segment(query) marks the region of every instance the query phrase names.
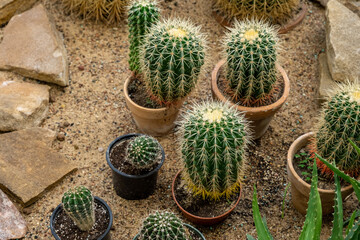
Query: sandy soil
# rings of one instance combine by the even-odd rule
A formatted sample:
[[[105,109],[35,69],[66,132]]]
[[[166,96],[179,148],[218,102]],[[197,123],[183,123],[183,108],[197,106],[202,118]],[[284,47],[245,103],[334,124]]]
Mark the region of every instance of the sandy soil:
[[[180,161],[173,144],[175,139],[174,132],[159,139],[166,152],[166,161],[159,175],[157,193],[145,200],[137,201],[127,201],[117,196],[112,187],[111,171],[105,161],[105,152],[109,143],[118,136],[138,131],[125,104],[122,90],[124,81],[129,75],[127,59],[129,46],[126,25],[108,26],[64,15],[60,4],[52,0],[43,0],[47,9],[54,17],[58,30],[63,33],[70,63],[71,85],[65,88],[52,86],[49,118],[43,123],[43,127],[66,133],[65,141],[55,143],[54,147],[74,162],[80,168],[77,172],[67,177],[53,189],[47,192],[41,199],[31,206],[22,210],[29,227],[28,239],[50,239],[49,218],[54,208],[60,203],[63,192],[75,185],[86,185],[98,196],[104,199],[111,207],[114,214],[114,223],[112,233],[113,239],[118,240],[132,239],[138,231],[144,216],[153,211],[167,209],[180,214],[171,198],[171,180],[180,168]],[[257,183],[261,214],[266,216],[269,228],[275,239],[298,239],[305,218],[294,209],[290,200],[290,194],[286,197],[285,217],[281,220],[281,205],[287,180],[286,167],[286,157],[289,146],[298,136],[310,131],[318,114],[317,91],[319,80],[317,55],[325,49],[324,10],[318,3],[308,2],[309,10],[303,23],[290,33],[280,36],[283,43],[283,50],[281,62],[291,80],[291,93],[287,103],[279,114],[275,116],[266,134],[250,148],[249,170],[243,186],[243,198],[233,214],[220,225],[211,227],[198,227],[208,239],[246,239],[246,233],[256,235],[252,217],[251,204],[253,184]],[[198,25],[202,24],[204,32],[208,34],[210,48],[208,73],[200,80],[198,89],[188,101],[198,101],[210,98],[210,72],[215,63],[220,60],[220,40],[226,31],[212,18],[210,0],[160,0],[164,17],[177,16],[188,18]],[[325,218],[323,225],[322,239],[327,239],[332,225],[331,218]],[[356,208],[353,195],[344,205],[346,218]],[[69,127],[64,127],[64,123],[70,123]]]

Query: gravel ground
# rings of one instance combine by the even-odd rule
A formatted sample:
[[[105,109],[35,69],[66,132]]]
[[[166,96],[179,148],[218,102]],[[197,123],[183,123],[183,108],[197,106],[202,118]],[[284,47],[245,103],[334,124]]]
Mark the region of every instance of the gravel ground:
[[[74,17],[64,15],[60,3],[52,0],[42,0],[46,7],[53,16],[58,29],[63,33],[70,63],[71,82],[69,87],[63,88],[52,85],[49,117],[43,122],[43,127],[65,133],[65,140],[56,142],[53,147],[72,160],[80,168],[77,172],[67,177],[32,206],[22,210],[29,227],[28,239],[50,239],[49,218],[54,208],[60,203],[62,195],[70,186],[87,185],[96,196],[103,198],[111,207],[114,214],[114,223],[111,236],[116,240],[132,239],[138,231],[144,216],[153,211],[167,209],[180,214],[171,197],[171,182],[175,174],[180,168],[180,159],[173,144],[175,139],[174,132],[159,139],[166,152],[166,161],[160,173],[156,193],[145,200],[137,201],[127,201],[117,196],[112,187],[111,171],[105,161],[105,152],[109,143],[118,136],[138,131],[126,106],[122,91],[124,81],[129,76],[128,63],[128,34],[126,25],[108,26],[101,23],[88,22]],[[317,55],[325,49],[324,10],[318,3],[306,2],[309,7],[307,15],[302,24],[289,33],[281,36],[283,52],[280,62],[286,71],[291,82],[291,93],[287,103],[273,120],[267,133],[250,148],[249,170],[243,186],[243,198],[233,214],[220,225],[211,227],[198,227],[208,239],[246,239],[246,233],[256,235],[252,217],[251,204],[253,184],[257,183],[261,214],[267,218],[268,226],[275,239],[298,239],[305,218],[292,207],[290,194],[286,197],[285,218],[281,219],[281,205],[287,180],[286,169],[286,157],[289,146],[297,137],[311,130],[319,110],[317,95],[319,80]],[[212,17],[212,8],[209,0],[160,0],[164,17],[175,16],[188,18],[198,25],[203,25],[203,31],[207,33],[210,47],[209,68],[206,75],[200,80],[198,88],[188,102],[204,100],[210,98],[210,73],[213,67],[220,59],[221,39],[226,31]],[[354,195],[344,205],[346,218],[356,208]],[[322,239],[327,239],[332,225],[330,217],[323,221]]]

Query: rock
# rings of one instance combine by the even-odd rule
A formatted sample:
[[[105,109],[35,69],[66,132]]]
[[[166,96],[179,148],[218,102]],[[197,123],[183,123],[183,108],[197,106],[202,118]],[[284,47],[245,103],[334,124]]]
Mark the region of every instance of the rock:
[[[62,155],[50,148],[49,143],[55,139],[55,134],[51,131],[37,128],[35,129],[27,129],[0,135],[0,188],[6,192],[8,192],[18,199],[21,204],[28,206],[37,200],[45,191],[49,189],[62,179],[66,175],[77,169],[74,165]]]
[[[49,87],[44,85],[28,83],[22,81],[17,77],[11,79],[11,73],[0,72],[0,131],[10,131],[39,126],[46,117],[48,113],[49,103]]]
[[[63,132],[59,132],[57,135],[57,139],[60,141],[64,141],[65,139],[65,133]]]
[[[332,77],[335,81],[344,82],[348,80],[353,81],[360,76],[360,66],[359,62],[360,56],[360,19],[358,16],[343,5],[335,0],[330,0],[327,6],[326,17],[327,21],[326,26],[326,34],[327,56],[329,69]]]
[[[40,4],[35,7],[21,14],[14,16],[5,28],[3,41],[0,45],[0,69],[14,71],[24,76],[64,86],[68,86],[68,65],[66,52],[62,38],[55,28],[55,25],[48,15],[43,5]]]
[[[4,193],[4,192],[0,190],[0,239],[4,240],[9,239],[15,239],[24,237],[27,231],[27,228],[26,223],[24,219],[20,213],[14,205]]]
[[[320,76],[319,96],[319,98],[320,102],[326,99],[326,98],[331,91],[333,89],[337,86],[336,82],[333,80],[329,71],[327,61],[327,57],[325,53],[321,53],[319,56]]]
[[[350,2],[346,2],[345,5],[348,8],[355,13],[360,17],[360,2],[358,1],[348,1]]]
[[[7,23],[14,14],[19,13],[25,11],[34,5],[37,1],[38,0],[0,0],[0,25]]]

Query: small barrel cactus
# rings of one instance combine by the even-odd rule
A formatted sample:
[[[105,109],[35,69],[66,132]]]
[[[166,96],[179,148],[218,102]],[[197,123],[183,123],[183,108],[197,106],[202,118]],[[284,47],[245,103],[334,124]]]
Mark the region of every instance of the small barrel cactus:
[[[320,117],[319,123],[315,130],[315,138],[313,139],[312,150],[310,151],[319,155],[330,162],[335,164],[338,168],[353,177],[359,176],[360,170],[360,156],[353,147],[349,141],[350,138],[356,145],[360,144],[360,83],[347,83],[339,86],[337,90],[331,94],[329,100],[325,103],[323,111]],[[326,174],[333,175],[332,171],[320,161],[318,161],[318,166],[321,171]]]
[[[78,186],[65,192],[62,198],[62,204],[63,208],[66,213],[82,231],[89,231],[93,226],[95,221],[94,204],[94,199],[90,190],[83,186]]]
[[[172,239],[181,240],[188,240],[185,228],[182,221],[178,218],[173,213],[164,211],[165,212],[156,212],[153,214],[151,214],[144,220],[142,228],[140,232],[140,236],[139,240],[168,240]]]
[[[254,20],[248,21],[238,22],[236,20],[235,26],[226,36],[225,40],[226,68],[226,78],[228,82],[228,91],[231,96],[233,101],[245,106],[260,106],[273,97],[274,85],[277,81],[277,77],[275,64],[277,57],[277,50],[278,38],[274,28],[263,22]]]
[[[224,11],[229,17],[234,18],[241,20],[248,18],[259,19],[265,19],[274,23],[280,23],[290,17],[292,12],[299,4],[299,0],[270,0],[266,1],[260,0],[216,0],[216,6]]]
[[[241,113],[226,104],[215,102],[207,102],[196,106],[185,115],[180,128],[179,135],[181,146],[182,159],[184,164],[184,169],[183,174],[189,188],[192,189],[195,195],[201,195],[205,198],[213,199],[217,199],[223,196],[230,197],[238,188],[240,184],[246,164],[245,150],[249,141],[248,124]]]
[[[159,20],[160,12],[159,8],[157,6],[157,1],[151,0],[135,0],[131,2],[129,7],[128,14],[129,38],[130,42],[130,58],[129,60],[130,70],[138,72],[140,67],[139,56],[139,48],[143,43],[145,34],[147,33],[149,28]]]
[[[127,161],[134,166],[138,168],[142,168],[152,166],[156,161],[161,153],[160,143],[154,138],[146,135],[142,135],[132,139],[129,143],[127,147],[126,154]]]
[[[145,39],[140,56],[141,70],[144,76],[144,80],[147,86],[148,91],[159,103],[170,104],[187,96],[195,87],[204,62],[206,44],[203,35],[199,32],[199,28],[194,26],[189,22],[176,19],[165,21],[153,26],[150,30]]]

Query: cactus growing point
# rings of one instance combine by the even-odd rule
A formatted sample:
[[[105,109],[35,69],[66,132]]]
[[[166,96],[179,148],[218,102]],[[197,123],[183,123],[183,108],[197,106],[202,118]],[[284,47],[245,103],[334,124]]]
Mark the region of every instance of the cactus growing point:
[[[142,135],[137,137],[136,137],[130,141],[127,147],[126,152],[126,157],[128,162],[132,165],[138,168],[143,168],[151,166],[155,163],[161,153],[161,150],[159,142],[154,138],[146,135]]]

